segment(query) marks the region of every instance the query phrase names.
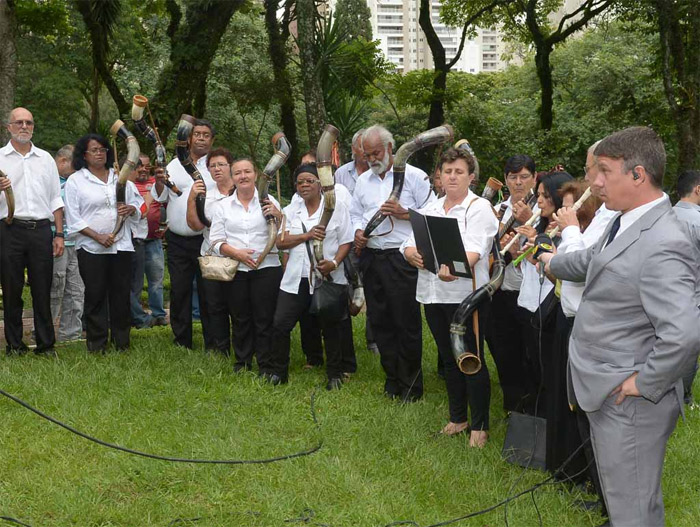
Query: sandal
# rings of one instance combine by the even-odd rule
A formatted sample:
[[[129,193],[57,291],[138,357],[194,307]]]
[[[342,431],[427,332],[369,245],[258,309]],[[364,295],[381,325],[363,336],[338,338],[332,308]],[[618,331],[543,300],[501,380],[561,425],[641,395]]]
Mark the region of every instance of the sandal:
[[[454,423],[450,421],[439,433],[438,435],[443,435],[449,437],[453,437],[470,432],[470,428],[468,423]]]
[[[472,430],[471,432],[470,439],[469,443],[471,448],[484,448],[488,440],[488,432],[483,430]]]

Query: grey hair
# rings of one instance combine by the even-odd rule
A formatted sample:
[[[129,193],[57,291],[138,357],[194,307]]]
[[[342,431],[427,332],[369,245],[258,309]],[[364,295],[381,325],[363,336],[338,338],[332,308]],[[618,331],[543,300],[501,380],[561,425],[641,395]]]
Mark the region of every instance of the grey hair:
[[[361,129],[360,129],[353,135],[351,144],[354,146],[357,141],[357,140],[362,138],[363,134],[365,133],[365,129],[363,128]]]
[[[363,139],[374,134],[378,134],[385,147],[391,143],[392,151],[395,150],[395,141],[393,136],[390,131],[383,126],[379,125],[373,125],[365,130],[363,134]]]
[[[602,141],[602,139],[597,141],[589,147],[587,151],[587,155],[594,155],[595,150]]]
[[[631,171],[638,165],[642,166],[650,176],[653,185],[658,188],[662,187],[666,161],[666,154],[663,142],[656,132],[649,127],[637,126],[624,129],[609,136],[602,140],[593,153],[598,157],[604,156],[613,159],[623,159],[625,171]]]
[[[65,159],[72,162],[74,147],[75,146],[71,144],[67,144],[62,147],[57,151],[55,155],[55,159]]]

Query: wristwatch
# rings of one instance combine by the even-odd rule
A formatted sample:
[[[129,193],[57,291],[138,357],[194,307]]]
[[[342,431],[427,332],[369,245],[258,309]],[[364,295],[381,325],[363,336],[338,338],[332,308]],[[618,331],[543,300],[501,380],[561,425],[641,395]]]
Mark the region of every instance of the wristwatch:
[[[61,238],[65,238],[64,232],[55,232],[54,235],[55,239],[56,237]]]
[[[335,270],[337,270],[339,266],[339,265],[335,258],[334,258],[331,260],[335,267]]]

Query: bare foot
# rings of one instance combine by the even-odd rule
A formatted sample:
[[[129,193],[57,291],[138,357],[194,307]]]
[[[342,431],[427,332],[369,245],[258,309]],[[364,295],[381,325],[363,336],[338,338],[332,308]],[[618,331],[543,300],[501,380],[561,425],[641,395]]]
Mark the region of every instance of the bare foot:
[[[447,436],[454,436],[463,432],[467,430],[469,426],[467,422],[461,423],[455,423],[450,421],[441,431],[440,433]]]
[[[486,431],[472,430],[470,437],[470,447],[483,448],[486,444],[488,440],[488,432]]]

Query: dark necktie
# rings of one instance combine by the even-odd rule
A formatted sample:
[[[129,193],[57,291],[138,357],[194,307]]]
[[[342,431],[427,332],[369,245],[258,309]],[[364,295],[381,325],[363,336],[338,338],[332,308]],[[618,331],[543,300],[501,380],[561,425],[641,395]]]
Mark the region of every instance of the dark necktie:
[[[612,225],[605,247],[607,247],[614,239],[616,235],[619,230],[620,226],[621,215],[618,215],[615,219]]]

